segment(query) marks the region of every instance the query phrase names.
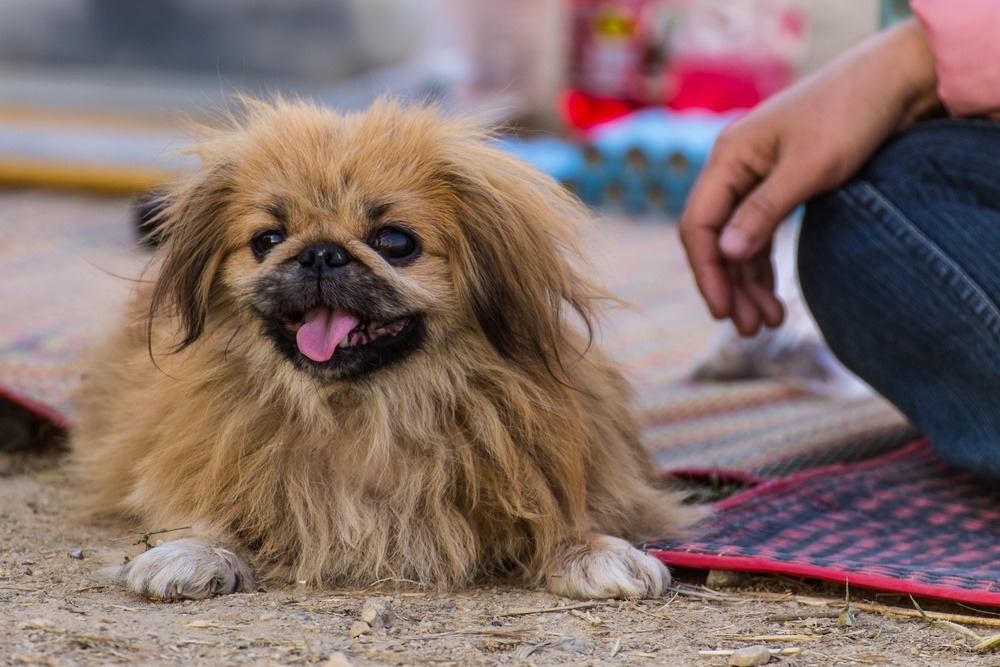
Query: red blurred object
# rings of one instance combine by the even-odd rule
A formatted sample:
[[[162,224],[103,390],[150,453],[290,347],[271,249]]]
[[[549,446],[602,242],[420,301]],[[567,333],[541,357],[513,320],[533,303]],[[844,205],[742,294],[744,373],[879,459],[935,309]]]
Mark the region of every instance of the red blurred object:
[[[601,98],[590,95],[579,90],[568,90],[563,97],[561,107],[564,117],[571,126],[581,130],[587,130],[598,125],[624,116],[647,105],[635,101],[629,102],[621,100]]]
[[[662,42],[662,35],[658,35],[657,8],[665,6],[664,0],[573,0],[569,88],[563,100],[563,112],[570,125],[580,129],[588,129],[600,123],[620,117],[652,103],[662,101],[662,96],[650,90],[650,81],[662,84],[662,65],[657,44]]]
[[[788,61],[777,57],[758,56],[737,58],[731,57],[712,57],[679,59],[671,65],[671,76],[676,86],[667,105],[676,110],[696,108],[719,112],[751,108],[762,100],[787,86],[794,76],[793,68]]]

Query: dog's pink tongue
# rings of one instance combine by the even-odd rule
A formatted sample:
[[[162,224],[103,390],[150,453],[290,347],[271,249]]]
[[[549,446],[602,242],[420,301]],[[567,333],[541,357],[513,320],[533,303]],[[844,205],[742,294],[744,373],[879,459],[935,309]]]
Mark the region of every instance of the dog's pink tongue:
[[[337,346],[351,330],[358,326],[360,320],[354,315],[342,309],[335,310],[325,306],[320,306],[310,310],[305,314],[303,323],[297,332],[296,337],[297,345],[300,352],[311,360],[318,362],[324,362],[331,359]]]

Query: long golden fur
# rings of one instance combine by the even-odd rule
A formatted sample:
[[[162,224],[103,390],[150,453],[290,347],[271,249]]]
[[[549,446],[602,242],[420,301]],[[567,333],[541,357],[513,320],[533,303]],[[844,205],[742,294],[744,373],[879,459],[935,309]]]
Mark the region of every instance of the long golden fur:
[[[171,555],[164,544],[132,561],[121,576],[129,587],[152,598],[197,597],[247,588],[252,578],[354,587],[393,577],[453,586],[497,575],[520,575],[562,594],[580,596],[657,595],[669,580],[663,567],[623,542],[677,535],[700,514],[659,483],[638,440],[627,384],[611,362],[590,345],[590,328],[602,293],[577,269],[576,233],[587,212],[557,184],[495,148],[472,122],[443,118],[437,110],[381,100],[365,113],[340,115],[305,103],[251,103],[229,129],[210,134],[196,147],[204,167],[169,191],[159,233],[161,246],[127,318],[94,358],[78,396],[79,426],[72,441],[79,473],[88,486],[93,510],[149,528],[193,527]],[[424,332],[385,366],[346,375],[280,350],[266,316],[272,291],[318,243],[345,249],[353,282],[343,289],[386,311],[416,314]],[[370,240],[387,224],[400,226],[418,240],[416,258],[388,261]],[[265,238],[265,255],[253,243],[270,229],[281,236]],[[320,267],[321,280],[341,280]]]

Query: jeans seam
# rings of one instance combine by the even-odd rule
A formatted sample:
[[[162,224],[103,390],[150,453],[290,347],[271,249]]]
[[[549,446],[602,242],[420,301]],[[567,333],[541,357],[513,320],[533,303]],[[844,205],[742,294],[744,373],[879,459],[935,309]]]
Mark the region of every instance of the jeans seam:
[[[929,258],[937,263],[942,272],[943,281],[957,298],[971,309],[999,342],[1000,340],[1000,309],[978,283],[953,259],[938,245],[929,238],[901,211],[894,205],[871,183],[863,180],[857,180],[853,183],[862,191],[854,194],[848,191],[855,189],[848,186],[837,191],[841,196],[864,208],[877,219],[887,224],[902,241],[916,244],[918,249],[929,254]]]
[[[926,131],[932,131],[938,128],[947,126],[994,130],[1000,130],[1000,122],[992,119],[980,118],[939,118],[918,123],[903,131],[906,133],[913,134],[923,133]]]

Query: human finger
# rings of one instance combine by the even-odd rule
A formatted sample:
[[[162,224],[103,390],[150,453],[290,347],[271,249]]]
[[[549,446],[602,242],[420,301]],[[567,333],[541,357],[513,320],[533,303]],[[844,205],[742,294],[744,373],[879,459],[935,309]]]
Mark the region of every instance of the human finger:
[[[726,224],[738,203],[746,193],[753,189],[759,179],[746,166],[736,150],[726,148],[727,144],[721,142],[717,146],[691,191],[679,224],[682,242],[697,285],[711,312],[717,318],[729,317],[732,307],[732,285],[719,244],[719,232]]]
[[[740,265],[743,272],[742,286],[755,306],[763,324],[771,328],[779,326],[784,318],[784,308],[774,291],[774,274],[769,253],[763,253]]]
[[[725,261],[718,249],[718,233],[712,230],[696,227],[688,230],[681,226],[680,231],[683,245],[697,287],[714,318],[723,319],[731,315],[732,289]]]
[[[719,240],[719,247],[723,256],[733,261],[743,261],[760,252],[771,243],[777,227],[794,209],[819,191],[818,176],[812,174],[796,160],[784,158],[771,174],[763,180],[736,206],[728,223],[722,231]]]
[[[737,265],[729,265],[728,270],[732,286],[732,310],[730,318],[739,333],[744,336],[750,336],[759,331],[762,322],[761,315],[755,302],[748,292],[743,279],[744,267]]]

